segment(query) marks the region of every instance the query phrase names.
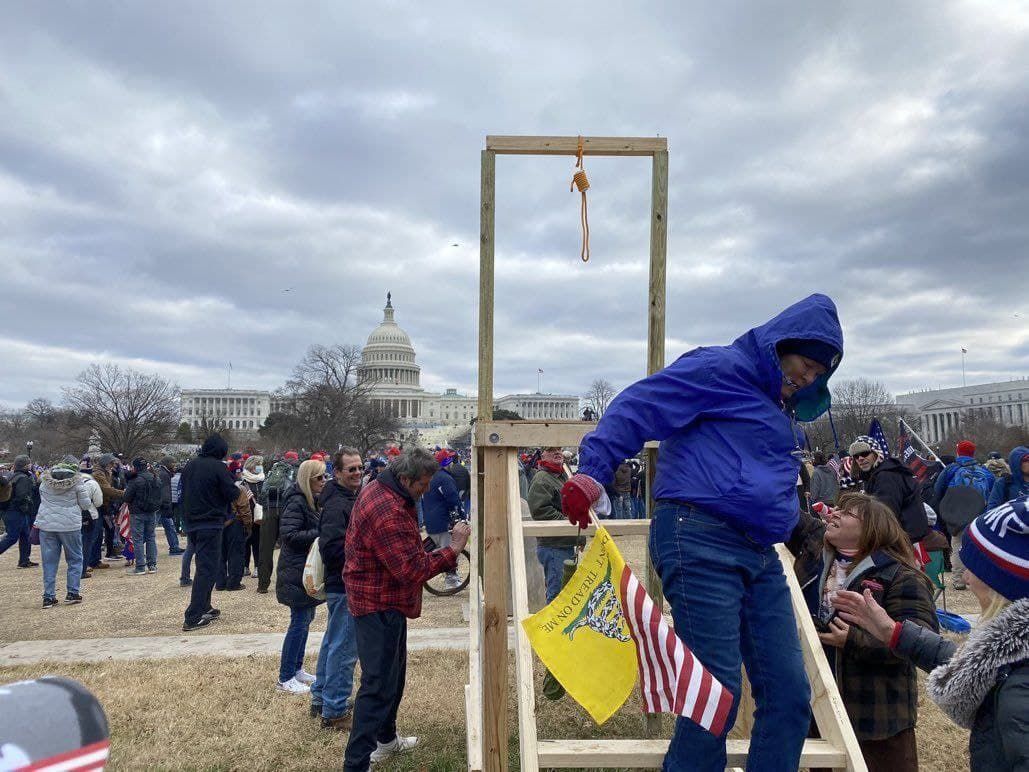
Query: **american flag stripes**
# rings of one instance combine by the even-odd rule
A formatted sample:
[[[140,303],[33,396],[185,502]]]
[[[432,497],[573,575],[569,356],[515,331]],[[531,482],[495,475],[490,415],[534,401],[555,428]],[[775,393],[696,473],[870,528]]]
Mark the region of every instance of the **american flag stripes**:
[[[733,703],[733,694],[710,674],[675,634],[629,567],[624,565],[619,585],[619,597],[630,635],[636,644],[641,692],[646,713],[671,712],[690,719],[715,735],[722,734]]]
[[[19,768],[20,772],[91,772],[103,770],[109,755],[110,745],[110,740],[103,740],[83,747],[44,759],[39,760],[28,765]]]

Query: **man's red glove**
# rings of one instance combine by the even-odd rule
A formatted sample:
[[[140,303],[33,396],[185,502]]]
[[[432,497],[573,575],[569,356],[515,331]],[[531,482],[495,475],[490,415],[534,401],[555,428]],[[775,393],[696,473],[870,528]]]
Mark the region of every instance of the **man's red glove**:
[[[576,474],[564,484],[561,490],[562,511],[571,523],[582,528],[587,528],[590,523],[589,509],[598,503],[603,495],[606,499],[602,486],[589,476],[584,474]]]

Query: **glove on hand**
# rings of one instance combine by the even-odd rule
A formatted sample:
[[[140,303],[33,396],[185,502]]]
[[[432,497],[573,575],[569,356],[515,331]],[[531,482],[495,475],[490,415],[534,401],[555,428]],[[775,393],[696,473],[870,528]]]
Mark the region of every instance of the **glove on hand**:
[[[564,484],[561,490],[562,511],[571,523],[585,529],[590,523],[589,510],[592,506],[596,515],[600,517],[610,514],[611,508],[610,502],[603,488],[596,480],[585,474],[576,474]]]

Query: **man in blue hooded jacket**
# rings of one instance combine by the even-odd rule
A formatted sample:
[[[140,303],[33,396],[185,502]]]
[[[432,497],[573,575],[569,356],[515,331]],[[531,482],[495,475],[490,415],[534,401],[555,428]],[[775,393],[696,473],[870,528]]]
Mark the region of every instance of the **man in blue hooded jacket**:
[[[611,507],[604,492],[620,460],[635,455],[647,440],[661,441],[654,488],[655,505],[650,535],[650,554],[672,609],[675,631],[710,672],[737,698],[722,735],[716,737],[688,719],[679,718],[664,764],[664,770],[723,770],[726,766],[725,735],[734,724],[741,684],[741,663],[746,666],[757,707],[748,758],[748,770],[796,772],[809,723],[810,692],[784,572],[773,545],[788,539],[799,518],[796,490],[802,439],[796,420],[812,421],[829,408],[828,380],[842,357],[843,337],[835,306],[827,296],[815,294],[791,306],[770,321],[746,333],[729,346],[697,348],[664,369],[628,387],[612,403],[595,430],[581,443],[579,472],[562,489],[562,509],[573,523],[585,524],[590,506],[601,516]]]

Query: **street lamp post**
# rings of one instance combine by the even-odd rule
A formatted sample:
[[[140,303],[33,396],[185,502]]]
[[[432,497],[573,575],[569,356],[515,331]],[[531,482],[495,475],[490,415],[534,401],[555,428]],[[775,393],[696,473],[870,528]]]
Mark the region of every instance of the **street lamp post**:
[[[34,446],[34,442],[31,440],[26,441],[26,448],[27,454],[31,459],[32,450]]]

